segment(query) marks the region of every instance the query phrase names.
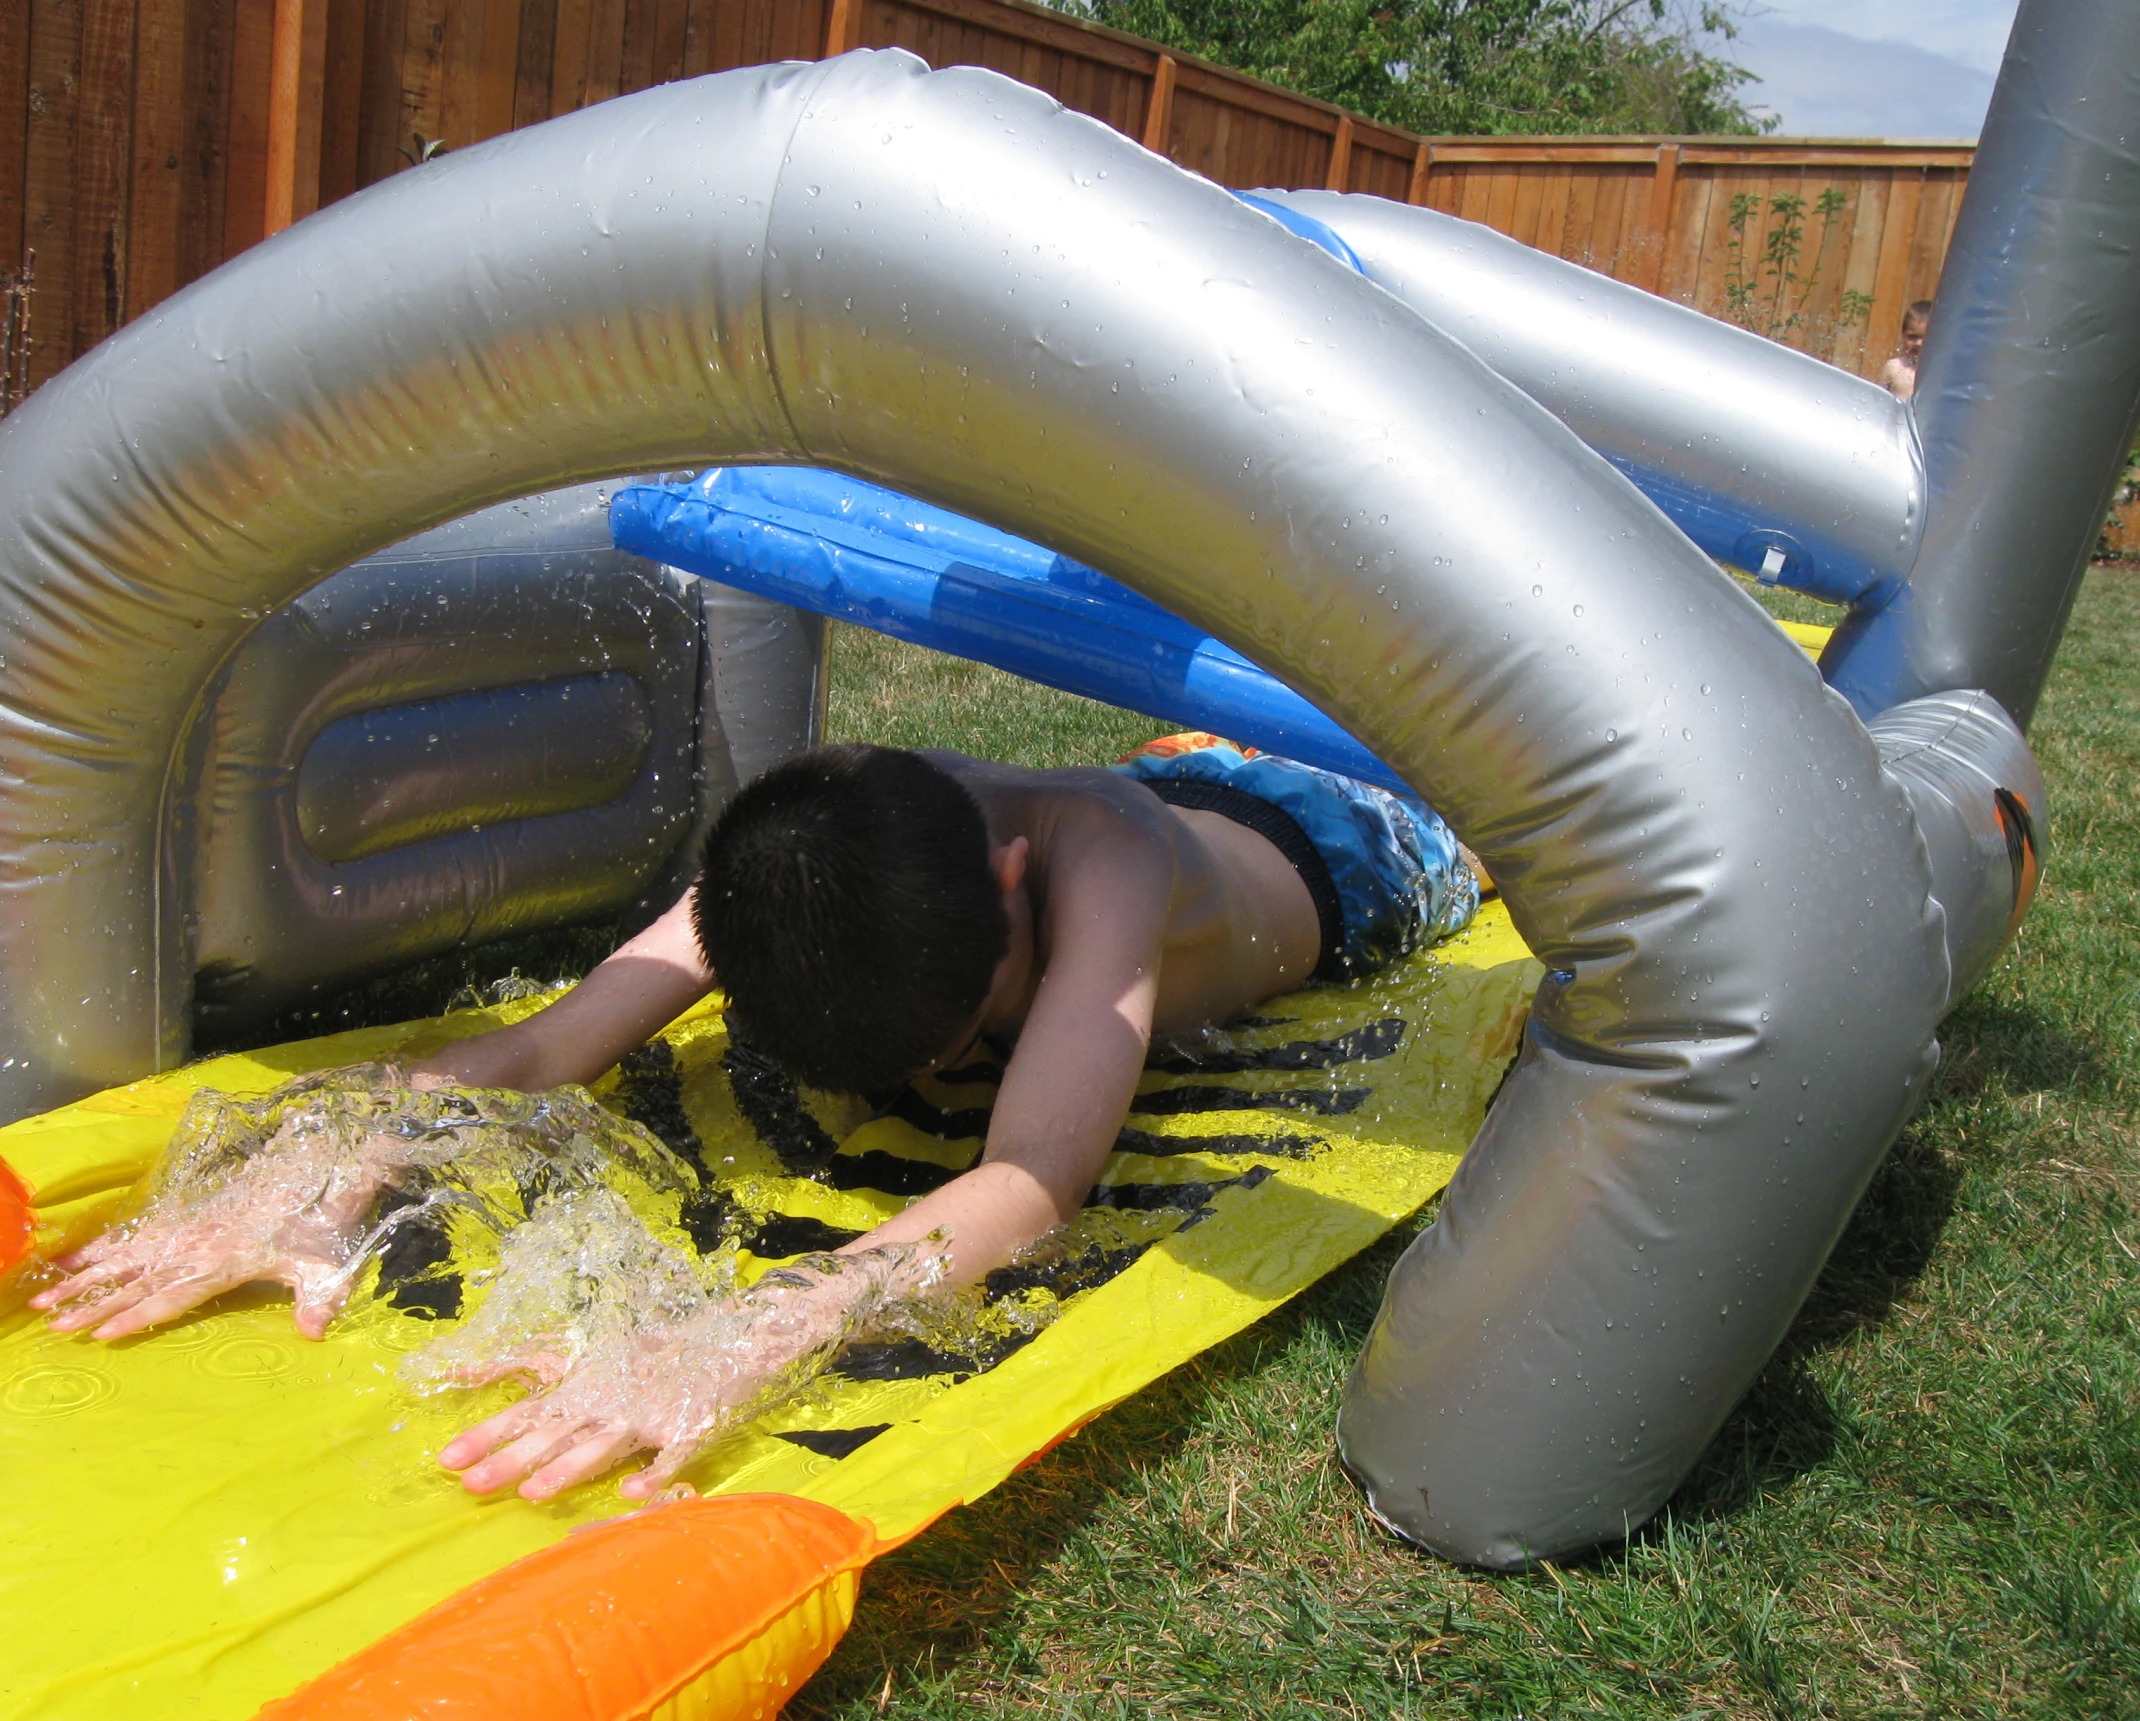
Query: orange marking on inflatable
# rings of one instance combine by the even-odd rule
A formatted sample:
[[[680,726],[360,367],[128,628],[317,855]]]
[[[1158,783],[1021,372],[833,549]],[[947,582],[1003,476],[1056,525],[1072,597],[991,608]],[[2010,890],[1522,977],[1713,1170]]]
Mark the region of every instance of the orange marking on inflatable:
[[[470,1586],[261,1712],[256,1721],[380,1721],[380,1717],[422,1715],[429,1721],[624,1721],[654,1712],[701,1718],[773,1714],[835,1646],[851,1615],[858,1572],[881,1548],[871,1526],[825,1505],[786,1494],[753,1494],[699,1498],[595,1525]]]
[[[28,1188],[4,1161],[0,1159],[0,1274],[4,1276],[32,1254],[35,1231],[35,1215]]]

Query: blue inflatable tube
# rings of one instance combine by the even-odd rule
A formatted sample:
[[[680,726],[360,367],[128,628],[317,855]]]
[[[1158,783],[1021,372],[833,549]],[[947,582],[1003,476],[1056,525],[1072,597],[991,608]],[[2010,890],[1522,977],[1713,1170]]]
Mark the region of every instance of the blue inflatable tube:
[[[1123,585],[1035,544],[866,482],[816,469],[717,467],[686,484],[625,486],[611,503],[611,531],[617,547],[745,591],[1003,669],[1029,679],[1410,794],[1396,773],[1302,697],[1234,651]]]

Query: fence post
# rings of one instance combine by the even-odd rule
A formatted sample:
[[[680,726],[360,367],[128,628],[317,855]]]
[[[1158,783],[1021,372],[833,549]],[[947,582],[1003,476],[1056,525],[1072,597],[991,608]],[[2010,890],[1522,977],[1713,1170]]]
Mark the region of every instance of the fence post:
[[[1681,146],[1677,143],[1659,143],[1656,152],[1656,162],[1650,194],[1646,252],[1638,267],[1636,283],[1652,293],[1661,293],[1663,289],[1665,250],[1671,230],[1672,207],[1681,157]]]
[[[823,57],[832,58],[861,46],[864,0],[833,0],[828,17]]]
[[[1341,114],[1337,124],[1326,180],[1326,189],[1342,192],[1348,189],[1350,159],[1354,140],[1354,124],[1350,114]]]
[[[1417,146],[1407,198],[1408,203],[1415,206],[1425,206],[1428,201],[1428,188],[1435,155],[1434,148],[1431,144],[1422,141]]]
[[[1161,52],[1157,57],[1152,79],[1142,143],[1145,148],[1166,157],[1171,136],[1172,108],[1178,62],[1170,55]]]
[[[328,15],[328,0],[275,0],[270,70],[264,236],[274,234],[317,209],[319,201],[321,128]]]

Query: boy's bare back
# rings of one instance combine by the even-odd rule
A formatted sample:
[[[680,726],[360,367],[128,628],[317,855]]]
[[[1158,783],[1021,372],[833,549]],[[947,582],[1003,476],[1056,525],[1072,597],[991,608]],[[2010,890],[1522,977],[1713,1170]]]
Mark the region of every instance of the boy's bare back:
[[[1025,887],[1034,919],[1039,970],[1061,940],[1107,936],[1094,922],[1116,917],[1157,937],[1148,957],[1159,965],[1152,1030],[1171,1035],[1217,1024],[1307,980],[1318,964],[1321,931],[1314,903],[1296,868],[1266,838],[1217,813],[1166,806],[1142,784],[1113,771],[1089,769],[1031,770],[931,750],[923,754],[963,783],[983,809],[994,845],[1026,840]],[[1145,900],[1156,914],[1128,913],[1130,892]]]

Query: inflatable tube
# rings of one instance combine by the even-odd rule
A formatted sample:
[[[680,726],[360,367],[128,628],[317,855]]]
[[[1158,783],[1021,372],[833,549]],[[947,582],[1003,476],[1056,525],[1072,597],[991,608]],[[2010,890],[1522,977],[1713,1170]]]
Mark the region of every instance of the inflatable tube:
[[[1441,808],[1502,886],[1515,927],[1548,967],[1521,1055],[1432,1228],[1399,1270],[1344,1412],[1344,1453],[1387,1521],[1458,1558],[1504,1566],[1618,1537],[1665,1499],[1773,1347],[1929,1072],[1949,967],[1923,839],[1864,727],[1731,580],[1551,414],[1373,285],[1226,195],[1036,93],[985,73],[866,54],[667,86],[456,152],[337,204],[227,264],[69,369],[0,425],[0,783],[1,1099],[17,1113],[171,1062],[182,1048],[185,976],[165,890],[159,802],[194,699],[253,624],[356,556],[482,503],[612,473],[736,461],[830,466],[911,492],[1097,567],[1276,673]]]
[[[1077,693],[1403,791],[1403,779],[1290,689],[1224,645],[1106,577],[1042,548],[905,496],[834,473],[782,468],[725,468],[683,485],[622,487],[611,506],[611,527],[618,547],[773,601],[844,620]]]
[[[1896,589],[1912,567],[1924,525],[1924,478],[1912,414],[1882,388],[1786,347],[1523,244],[1476,223],[1362,194],[1263,190],[1252,201],[1327,228],[1367,275],[1546,407],[1629,477],[1702,549],[1758,577],[1836,603],[1875,599]]]
[[[444,1438],[503,1401],[503,1394],[420,1396],[394,1378],[409,1350],[439,1337],[496,1255],[483,1238],[441,1229],[366,1276],[323,1343],[300,1338],[281,1298],[233,1296],[145,1342],[111,1349],[53,1334],[19,1308],[0,1316],[0,1535],[16,1553],[0,1570],[6,1649],[0,1721],[234,1721],[266,1703],[276,1721],[565,1721],[771,1716],[839,1636],[861,1567],[1157,1376],[1258,1317],[1362,1246],[1447,1181],[1519,1037],[1538,968],[1492,902],[1465,934],[1373,983],[1272,1001],[1261,1027],[1155,1049],[1125,1130],[1072,1240],[1057,1255],[995,1281],[994,1320],[964,1335],[854,1346],[810,1396],[778,1407],[703,1455],[684,1475],[705,1497],[570,1533],[623,1507],[608,1478],[545,1505],[470,1499],[432,1458]],[[887,1115],[854,1127],[729,1047],[717,1007],[698,1007],[597,1089],[606,1104],[654,1124],[700,1182],[686,1206],[666,1197],[647,1212],[681,1248],[738,1244],[744,1273],[863,1230],[974,1160],[995,1092],[991,1069],[920,1082]],[[0,1153],[34,1194],[43,1249],[90,1233],[161,1147],[194,1088],[265,1089],[294,1069],[425,1049],[532,1007],[527,1003],[198,1064],[0,1131]]]
[[[1092,698],[1407,792],[1403,779],[1289,688],[1216,640],[1107,577],[1053,552],[938,508],[841,474],[794,468],[718,468],[685,484],[622,487],[610,510],[618,547],[763,599],[845,621]],[[1778,624],[1816,655],[1829,636],[1826,628]]]

